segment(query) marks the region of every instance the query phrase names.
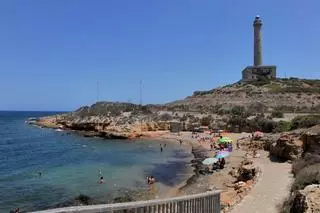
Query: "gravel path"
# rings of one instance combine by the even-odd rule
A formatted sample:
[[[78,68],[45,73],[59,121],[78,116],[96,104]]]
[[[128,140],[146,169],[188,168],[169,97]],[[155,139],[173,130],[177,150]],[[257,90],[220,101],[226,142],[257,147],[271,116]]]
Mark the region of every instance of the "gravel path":
[[[262,171],[262,173],[258,181],[246,197],[237,205],[232,209],[231,213],[271,213],[278,212],[277,205],[282,203],[283,199],[287,196],[289,192],[289,188],[293,179],[291,172],[291,164],[287,163],[273,162],[268,158],[266,152],[261,153],[261,158],[256,159]]]

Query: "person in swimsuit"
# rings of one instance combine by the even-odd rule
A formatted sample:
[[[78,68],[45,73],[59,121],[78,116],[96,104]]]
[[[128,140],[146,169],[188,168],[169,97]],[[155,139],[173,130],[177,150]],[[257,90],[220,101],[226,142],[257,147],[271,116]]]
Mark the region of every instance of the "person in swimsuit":
[[[102,175],[100,178],[100,182],[99,180],[100,184],[104,183],[104,179]]]

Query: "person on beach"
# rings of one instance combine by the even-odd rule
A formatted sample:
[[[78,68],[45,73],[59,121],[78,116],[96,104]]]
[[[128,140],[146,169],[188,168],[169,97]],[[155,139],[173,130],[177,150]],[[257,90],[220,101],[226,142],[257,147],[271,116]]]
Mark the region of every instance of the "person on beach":
[[[163,152],[163,148],[161,143],[160,146],[160,151]]]
[[[224,145],[222,144],[218,145],[221,147],[219,147],[221,152],[222,151],[224,150]]]
[[[180,145],[181,147],[182,143],[182,139],[179,139]]]
[[[219,164],[218,163],[214,163],[212,167],[212,171],[218,170],[219,168]]]
[[[228,152],[232,152],[232,144],[230,143],[229,142],[227,146]]]
[[[240,143],[239,138],[236,142],[236,145],[237,149],[240,149]]]
[[[220,164],[220,169],[223,169],[225,165],[225,160],[226,159],[222,158]]]

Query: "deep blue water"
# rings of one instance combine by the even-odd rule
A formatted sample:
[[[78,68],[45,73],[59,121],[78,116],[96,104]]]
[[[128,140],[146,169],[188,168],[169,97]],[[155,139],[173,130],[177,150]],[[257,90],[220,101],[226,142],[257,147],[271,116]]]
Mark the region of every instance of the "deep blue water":
[[[172,186],[187,178],[184,169],[189,162],[192,156],[186,152],[177,144],[167,143],[167,147],[160,153],[159,141],[140,141],[106,140],[98,138],[85,138],[69,132],[60,132],[50,129],[41,128],[25,124],[24,121],[29,117],[36,117],[54,114],[56,112],[8,112],[0,111],[0,212],[8,212],[12,209],[19,207],[22,211],[45,209],[69,200],[80,194],[85,194],[100,202],[107,202],[111,198],[121,195],[127,191],[136,190],[142,190],[146,189],[145,175],[154,175],[162,186]],[[105,184],[98,184],[98,172],[100,168],[105,180]],[[44,174],[39,176],[39,170]]]

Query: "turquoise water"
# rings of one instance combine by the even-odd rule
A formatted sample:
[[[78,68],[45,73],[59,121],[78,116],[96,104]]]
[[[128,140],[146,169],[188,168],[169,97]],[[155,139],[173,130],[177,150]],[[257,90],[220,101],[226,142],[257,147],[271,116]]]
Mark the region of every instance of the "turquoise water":
[[[8,212],[12,209],[19,207],[22,211],[45,209],[69,200],[80,194],[88,195],[98,202],[107,202],[111,199],[132,190],[146,190],[145,176],[153,174],[163,186],[172,186],[186,179],[185,168],[192,158],[191,154],[186,153],[177,143],[167,143],[164,152],[160,153],[160,146],[158,141],[140,141],[106,140],[98,138],[85,138],[69,132],[57,132],[51,129],[40,128],[24,124],[25,118],[54,114],[54,112],[0,112],[0,212]],[[98,169],[101,169],[105,180],[104,184],[98,184]],[[44,174],[39,176],[39,170]]]

